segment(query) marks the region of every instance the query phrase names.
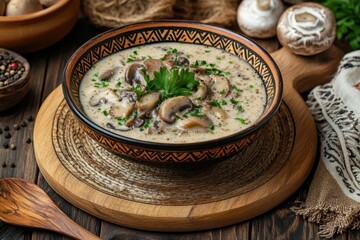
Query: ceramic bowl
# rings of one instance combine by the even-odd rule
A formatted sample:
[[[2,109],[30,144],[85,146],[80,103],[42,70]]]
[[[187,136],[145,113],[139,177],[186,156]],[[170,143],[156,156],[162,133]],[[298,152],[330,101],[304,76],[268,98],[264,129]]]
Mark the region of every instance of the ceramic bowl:
[[[276,64],[268,53],[252,41],[235,33],[221,28],[200,23],[177,21],[152,22],[140,23],[111,30],[99,35],[82,45],[70,58],[65,68],[63,78],[63,90],[66,101],[85,132],[92,138],[105,148],[127,159],[161,163],[195,163],[220,160],[232,156],[245,148],[255,140],[260,130],[276,112],[281,102],[283,88],[281,75]],[[232,135],[214,140],[185,144],[157,143],[133,139],[116,134],[101,127],[89,120],[81,105],[79,97],[79,87],[85,73],[98,61],[113,53],[129,48],[158,42],[180,42],[198,44],[215,47],[236,55],[249,63],[262,78],[266,91],[266,107],[260,118],[251,126]]]
[[[29,74],[30,70],[30,66],[28,62],[25,58],[18,54],[12,51],[5,49],[0,48],[0,54],[2,57],[5,53],[12,57],[23,64],[24,71],[21,77],[17,80],[7,85],[0,86],[0,111],[2,111],[11,108],[22,100],[28,91],[29,87],[29,81],[30,77]]]
[[[33,52],[42,49],[51,45],[62,39],[72,29],[76,22],[79,14],[80,6],[80,0],[59,0],[57,3],[43,10],[28,14],[16,16],[0,16],[0,46],[4,48],[12,50],[16,52],[23,53]]]

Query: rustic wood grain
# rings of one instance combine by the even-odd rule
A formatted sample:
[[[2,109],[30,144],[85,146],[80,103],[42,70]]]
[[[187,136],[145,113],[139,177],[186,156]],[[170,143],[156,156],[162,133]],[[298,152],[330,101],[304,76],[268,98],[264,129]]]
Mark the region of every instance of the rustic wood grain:
[[[316,153],[316,134],[315,123],[302,98],[296,91],[305,91],[310,87],[323,82],[331,76],[336,70],[338,62],[342,56],[335,47],[322,55],[310,58],[299,57],[290,53],[285,49],[279,50],[272,55],[282,71],[284,82],[284,99],[293,116],[296,130],[295,142],[290,157],[279,172],[267,182],[252,190],[236,196],[219,201],[205,203],[167,206],[159,204],[149,204],[109,195],[94,188],[75,177],[60,163],[52,145],[48,145],[51,141],[52,118],[54,119],[56,110],[62,100],[60,89],[56,89],[47,99],[39,112],[34,135],[35,152],[40,169],[52,187],[73,204],[101,218],[123,225],[147,230],[168,231],[179,231],[200,230],[223,226],[254,217],[272,208],[283,201],[298,189],[310,172]],[[310,81],[305,80],[314,75],[318,76]],[[76,192],[72,189],[77,185]]]
[[[18,178],[5,178],[0,180],[0,205],[2,206],[2,210],[0,213],[0,220],[4,221],[4,222],[26,227],[39,228],[54,231],[73,238],[76,239],[99,239],[98,237],[87,230],[82,228],[62,212],[59,209],[43,190],[33,183],[28,182]]]
[[[63,70],[67,61],[78,47],[90,38],[96,35],[105,29],[91,27],[86,19],[80,19],[77,23],[74,29],[63,40],[47,49],[43,50],[48,52],[48,57],[44,87],[43,85],[42,101],[44,101],[54,88],[61,84]],[[99,232],[101,221],[98,219],[75,207],[60,196],[49,186],[40,173],[39,172],[38,181],[38,185],[46,191],[60,209],[73,220],[87,229],[99,235]],[[61,235],[51,234],[41,231],[35,231],[31,238],[34,240],[38,240],[48,239],[51,235],[53,239],[68,239]]]
[[[285,208],[295,203],[294,197],[297,200],[303,200],[307,189],[311,179],[307,179],[307,184],[302,187],[300,191],[295,193],[293,197],[289,199],[285,203],[263,215],[251,220],[224,228],[206,231],[191,233],[159,233],[134,230],[119,226],[106,222],[102,222],[101,235],[104,239],[115,239],[120,236],[124,239],[205,239],[273,239],[268,236],[271,236],[277,239],[281,239],[279,234],[289,229],[284,229],[283,219],[288,222],[287,215],[296,223],[291,223],[293,233],[288,234],[294,239],[319,239],[316,234],[318,229],[316,224],[311,224],[300,217],[294,217],[292,212]],[[32,69],[32,77],[37,81],[31,83],[31,91],[19,105],[8,111],[4,112],[0,112],[0,127],[7,125],[11,126],[16,122],[25,118],[30,114],[35,118],[39,105],[61,80],[49,76],[59,76],[61,67],[57,67],[56,73],[47,71],[45,72],[49,60],[48,56],[51,55],[51,59],[59,55],[69,56],[76,48],[74,42],[79,41],[74,38],[80,38],[82,42],[94,36],[94,32],[99,32],[104,31],[91,25],[85,20],[80,20],[75,28],[68,37],[64,39],[59,43],[48,49],[24,56],[30,61]],[[35,181],[37,174],[37,169],[34,158],[32,144],[26,147],[22,150],[17,149],[13,154],[9,149],[5,151],[2,146],[4,137],[0,134],[0,164],[4,161],[8,166],[4,169],[0,167],[0,177],[23,177],[30,181]],[[57,195],[41,177],[39,177],[39,183],[42,187],[61,208],[68,215],[73,214],[72,218],[86,228],[94,232],[100,231],[99,226],[100,220],[93,222],[94,217],[85,214],[81,215],[82,211],[77,209]],[[48,232],[36,232],[32,235],[32,239],[70,239]],[[360,231],[347,231],[349,232],[334,237],[334,239],[347,239],[351,240],[360,239]],[[22,143],[27,137],[32,135],[32,129],[31,128],[24,128],[22,133],[13,137],[17,142]],[[64,66],[66,62],[65,57],[62,59],[58,59],[56,64]],[[17,165],[16,169],[12,169],[9,165],[15,160]],[[26,235],[15,239],[31,239],[31,235]],[[50,84],[44,87],[45,75],[48,76],[47,80]],[[259,234],[265,232],[272,232],[272,235]],[[265,49],[274,49],[273,45],[267,48],[265,43]],[[259,226],[267,226],[264,230]],[[81,217],[76,217],[79,212]],[[271,215],[276,215],[276,217],[271,217]],[[44,93],[42,99],[42,90]]]

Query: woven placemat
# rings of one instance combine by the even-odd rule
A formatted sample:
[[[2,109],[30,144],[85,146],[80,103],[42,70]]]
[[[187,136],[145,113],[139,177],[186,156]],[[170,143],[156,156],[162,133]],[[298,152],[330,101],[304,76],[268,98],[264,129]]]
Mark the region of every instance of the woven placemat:
[[[64,100],[59,106],[55,115],[52,133],[53,144],[57,155],[60,161],[68,171],[81,181],[98,190],[110,195],[124,199],[144,203],[162,205],[181,205],[198,204],[218,201],[236,196],[259,187],[275,175],[289,157],[294,143],[295,131],[294,122],[287,106],[284,102],[277,113],[262,131],[259,137],[252,145],[236,156],[223,161],[192,169],[187,168],[182,169],[168,168],[128,161],[121,158],[104,149],[84,133],[73,116]]]

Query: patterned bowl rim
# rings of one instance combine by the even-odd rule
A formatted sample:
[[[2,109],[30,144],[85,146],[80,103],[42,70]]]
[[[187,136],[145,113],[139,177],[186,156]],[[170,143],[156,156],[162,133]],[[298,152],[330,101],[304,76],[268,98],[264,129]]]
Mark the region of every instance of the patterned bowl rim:
[[[108,30],[92,38],[79,47],[73,54],[68,61],[63,72],[62,86],[65,99],[71,110],[77,118],[82,123],[93,131],[114,141],[119,143],[148,149],[157,150],[185,151],[194,150],[203,150],[211,148],[215,148],[235,142],[250,136],[261,129],[271,118],[275,114],[281,103],[283,90],[283,83],[281,73],[277,65],[269,53],[253,41],[244,36],[230,30],[215,26],[199,22],[179,20],[162,20],[160,21],[152,21],[136,23]],[[187,143],[160,143],[131,138],[114,133],[106,129],[101,127],[90,120],[82,110],[77,107],[71,94],[70,85],[72,72],[77,61],[89,50],[94,47],[100,46],[101,42],[113,37],[130,31],[139,30],[150,30],[158,27],[179,28],[185,28],[217,34],[239,42],[251,50],[258,55],[260,59],[266,63],[273,76],[275,84],[274,91],[274,98],[271,104],[255,123],[248,127],[242,130],[227,136],[206,141]]]

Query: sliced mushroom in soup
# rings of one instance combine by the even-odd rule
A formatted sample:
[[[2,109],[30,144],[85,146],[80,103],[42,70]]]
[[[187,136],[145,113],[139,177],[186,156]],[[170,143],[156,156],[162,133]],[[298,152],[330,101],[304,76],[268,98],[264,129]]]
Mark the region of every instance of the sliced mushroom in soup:
[[[170,143],[187,143],[205,141],[223,137],[233,134],[250,126],[259,118],[263,111],[266,99],[264,86],[261,78],[249,64],[236,56],[216,48],[199,45],[180,43],[160,43],[127,49],[111,55],[96,63],[85,75],[80,87],[80,100],[89,119],[101,127],[117,134],[144,141]]]

